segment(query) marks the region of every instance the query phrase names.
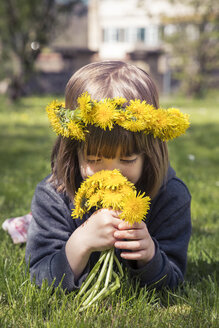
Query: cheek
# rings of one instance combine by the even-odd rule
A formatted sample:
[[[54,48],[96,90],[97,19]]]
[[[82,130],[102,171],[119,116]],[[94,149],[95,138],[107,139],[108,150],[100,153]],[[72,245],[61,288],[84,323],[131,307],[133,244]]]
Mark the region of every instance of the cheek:
[[[124,169],[120,169],[120,171],[122,174],[123,175],[131,182],[135,184],[138,180],[139,179],[138,172],[135,170],[134,170],[127,168],[122,168]]]
[[[80,165],[80,172],[83,179],[86,179],[89,174],[89,170],[90,171],[88,166],[86,165]]]
[[[84,164],[79,166],[81,175],[84,180],[89,176],[93,175],[96,171],[90,166],[86,164]]]
[[[121,173],[128,178],[128,180],[135,184],[137,183],[141,176],[143,167],[142,162],[139,162],[137,165],[132,167],[128,168]]]

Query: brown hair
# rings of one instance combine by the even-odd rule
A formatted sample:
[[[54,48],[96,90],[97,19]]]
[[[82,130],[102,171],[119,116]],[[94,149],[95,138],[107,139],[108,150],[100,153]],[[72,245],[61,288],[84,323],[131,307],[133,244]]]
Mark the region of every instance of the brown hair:
[[[58,191],[66,192],[72,200],[82,180],[80,173],[78,161],[78,151],[81,150],[88,154],[96,154],[101,155],[107,158],[113,158],[119,146],[123,155],[128,155],[133,153],[140,154],[144,154],[144,167],[141,177],[136,186],[138,190],[142,190],[153,198],[157,193],[166,176],[168,165],[168,153],[166,143],[150,135],[128,131],[116,125],[111,131],[101,129],[91,125],[87,127],[88,131],[85,142],[81,142],[67,138],[58,137],[51,156],[52,176],[50,180],[55,184]],[[87,91],[93,99],[100,100],[104,98],[123,97],[128,100],[135,99],[145,100],[157,108],[159,107],[158,93],[153,82],[147,73],[133,65],[119,61],[104,61],[92,63],[81,68],[73,75],[66,86],[65,101],[66,107],[73,110],[77,107],[77,99],[83,92]]]

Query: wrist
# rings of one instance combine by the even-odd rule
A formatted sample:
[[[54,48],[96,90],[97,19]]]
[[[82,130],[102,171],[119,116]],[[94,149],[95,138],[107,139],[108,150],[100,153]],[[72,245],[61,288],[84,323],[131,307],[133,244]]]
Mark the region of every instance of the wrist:
[[[75,245],[74,246],[75,253],[79,253],[80,255],[84,257],[89,258],[92,252],[92,249],[89,244],[88,239],[85,235],[81,230],[80,227],[74,231],[70,238],[71,240],[72,238],[71,243]]]
[[[75,276],[75,278],[78,278],[83,271],[87,264],[89,260],[90,254],[91,256],[91,251],[86,245],[80,237],[80,234],[79,236],[76,229],[75,231],[71,236],[67,242],[66,245],[65,250],[67,259],[72,270]]]

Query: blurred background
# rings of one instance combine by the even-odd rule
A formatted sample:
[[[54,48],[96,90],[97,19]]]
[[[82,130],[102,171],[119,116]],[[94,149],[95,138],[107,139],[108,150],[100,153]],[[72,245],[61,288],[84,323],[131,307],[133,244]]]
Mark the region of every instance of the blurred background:
[[[219,11],[217,0],[84,0],[8,0],[0,2],[0,93],[6,94],[11,100],[15,100],[25,95],[40,94],[63,94],[66,83],[74,71],[91,62],[108,59],[117,59],[130,62],[146,70],[155,81],[161,94],[168,94],[178,91],[190,96],[203,97],[209,89],[216,89],[219,84],[219,52],[218,31]]]

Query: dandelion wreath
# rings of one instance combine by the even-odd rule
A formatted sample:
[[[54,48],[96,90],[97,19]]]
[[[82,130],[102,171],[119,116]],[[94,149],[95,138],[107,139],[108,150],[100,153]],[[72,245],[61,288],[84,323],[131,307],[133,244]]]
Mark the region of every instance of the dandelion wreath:
[[[127,180],[117,169],[112,171],[102,170],[87,178],[81,185],[75,197],[75,207],[72,213],[72,218],[82,218],[84,214],[94,207],[97,209],[104,208],[111,208],[122,213],[118,217],[131,225],[137,222],[141,222],[145,217],[149,209],[150,198],[143,193],[141,194],[137,192],[134,184]],[[120,287],[120,280],[123,276],[123,270],[114,252],[114,248],[101,252],[100,258],[82,285],[76,298],[79,303],[79,309],[82,310],[90,306],[96,302],[104,298],[115,291]],[[115,265],[118,270],[113,270]]]

